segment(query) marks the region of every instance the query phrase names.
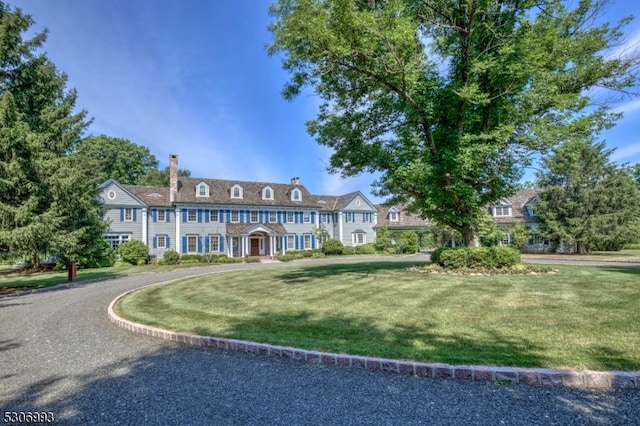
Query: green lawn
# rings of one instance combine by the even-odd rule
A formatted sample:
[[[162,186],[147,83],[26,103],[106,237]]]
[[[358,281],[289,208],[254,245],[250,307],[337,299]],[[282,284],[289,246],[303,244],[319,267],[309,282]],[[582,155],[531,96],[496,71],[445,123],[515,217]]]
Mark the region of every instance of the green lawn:
[[[498,276],[486,277],[428,275],[405,271],[407,264],[395,262],[369,262],[365,263],[263,269],[258,276],[255,271],[212,274],[145,289],[126,297],[116,308],[127,319],[181,332],[232,338],[324,351],[433,362],[606,370],[640,370],[640,268],[563,266],[559,275]]]

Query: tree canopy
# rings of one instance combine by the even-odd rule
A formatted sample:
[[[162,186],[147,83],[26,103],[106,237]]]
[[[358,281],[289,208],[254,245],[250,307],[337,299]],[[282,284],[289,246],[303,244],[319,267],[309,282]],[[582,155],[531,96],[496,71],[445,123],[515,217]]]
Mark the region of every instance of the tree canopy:
[[[99,206],[97,202],[97,182],[90,173],[92,163],[82,162],[70,155],[87,124],[85,111],[74,113],[76,91],[66,89],[66,78],[45,55],[36,53],[46,40],[46,32],[38,34],[29,40],[23,40],[22,35],[33,23],[31,17],[0,2],[0,255],[4,257],[20,257],[31,259],[36,268],[39,264],[39,255],[51,254],[71,257],[87,250],[100,238],[104,225],[99,216]]]
[[[379,196],[391,196],[393,202],[407,202],[414,210],[461,233],[467,246],[478,244],[478,224],[483,207],[512,194],[533,154],[573,139],[585,139],[612,125],[617,117],[605,106],[594,106],[587,95],[593,87],[622,91],[636,82],[631,72],[637,57],[614,57],[606,50],[622,42],[622,25],[594,25],[607,0],[582,0],[571,10],[568,2],[557,0],[432,0],[277,0],[271,7],[273,40],[268,48],[269,54],[282,56],[283,67],[291,76],[282,93],[289,100],[311,86],[322,101],[316,118],[307,123],[308,132],[321,144],[333,148],[329,170],[349,177],[364,172],[381,173],[373,188]]]
[[[535,208],[540,224],[539,233],[559,246],[560,242],[577,244],[577,252],[589,252],[593,250],[621,250],[625,243],[635,242],[640,239],[640,190],[634,181],[628,168],[615,165],[609,160],[612,150],[605,149],[604,142],[578,141],[571,141],[558,148],[554,153],[544,158],[541,170],[538,174],[538,182],[543,191],[539,196]]]
[[[149,172],[157,169],[159,162],[147,147],[136,144],[126,139],[100,135],[84,138],[78,142],[75,152],[78,156],[92,160],[99,166],[94,170],[99,181],[103,182],[110,178],[114,179],[123,184],[139,184]]]

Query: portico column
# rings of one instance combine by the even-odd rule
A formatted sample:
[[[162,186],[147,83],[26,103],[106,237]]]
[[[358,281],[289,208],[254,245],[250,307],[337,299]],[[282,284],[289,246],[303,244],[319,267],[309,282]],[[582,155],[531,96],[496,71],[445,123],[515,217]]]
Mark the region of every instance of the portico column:
[[[148,246],[148,225],[147,208],[142,208],[142,240],[144,244]]]
[[[338,221],[339,237],[339,241],[342,242],[343,242],[343,214],[341,211],[338,215]]]

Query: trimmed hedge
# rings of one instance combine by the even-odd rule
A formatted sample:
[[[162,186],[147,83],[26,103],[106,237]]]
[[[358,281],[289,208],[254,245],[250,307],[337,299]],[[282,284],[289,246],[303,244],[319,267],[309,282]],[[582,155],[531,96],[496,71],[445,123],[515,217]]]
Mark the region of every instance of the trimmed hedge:
[[[518,250],[508,246],[495,246],[491,247],[472,247],[440,248],[431,253],[431,261],[438,264],[444,268],[450,269],[473,268],[507,268],[519,264],[521,260],[521,255]]]
[[[341,255],[343,252],[343,246],[342,242],[336,239],[329,239],[323,243],[321,251],[326,255]]]

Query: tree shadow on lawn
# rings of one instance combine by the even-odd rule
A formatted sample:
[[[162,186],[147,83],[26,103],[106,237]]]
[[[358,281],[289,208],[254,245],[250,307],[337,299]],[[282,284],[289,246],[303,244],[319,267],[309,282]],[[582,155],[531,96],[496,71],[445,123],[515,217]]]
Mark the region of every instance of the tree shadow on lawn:
[[[426,262],[384,261],[378,262],[372,262],[344,263],[337,263],[309,266],[302,266],[294,271],[284,272],[278,277],[284,282],[297,284],[311,281],[317,279],[329,278],[341,275],[350,274],[357,274],[364,278],[368,277],[372,273],[383,271],[394,271],[403,270],[411,266],[426,264]]]
[[[601,266],[600,269],[604,271],[616,273],[620,273],[636,275],[640,277],[640,266]]]
[[[375,325],[375,318],[355,319],[328,316],[320,317],[304,312],[290,315],[274,314],[261,314],[250,320],[240,321],[235,324],[227,335],[237,339],[303,349],[334,353],[346,353],[353,355],[410,360],[425,362],[442,362],[457,365],[484,365],[534,367],[543,367],[550,366],[550,360],[539,354],[544,353],[544,349],[526,338],[514,338],[502,335],[494,330],[483,329],[480,325],[476,327],[475,336],[468,333],[452,334],[438,332],[434,323],[425,322],[423,326],[396,324],[384,329]],[[210,335],[211,331],[200,327],[192,332],[202,335]]]

